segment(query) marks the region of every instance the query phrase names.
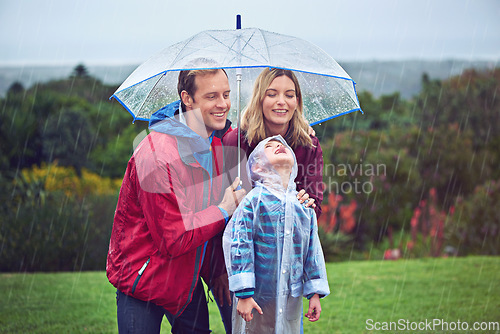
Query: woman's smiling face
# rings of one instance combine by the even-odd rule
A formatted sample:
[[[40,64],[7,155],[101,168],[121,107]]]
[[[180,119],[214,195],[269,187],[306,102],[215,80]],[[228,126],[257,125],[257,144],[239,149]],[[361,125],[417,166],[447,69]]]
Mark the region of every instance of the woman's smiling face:
[[[282,75],[274,79],[266,90],[262,105],[264,117],[264,121],[266,125],[277,126],[282,126],[288,124],[292,117],[297,107],[298,103],[294,82],[286,76]]]

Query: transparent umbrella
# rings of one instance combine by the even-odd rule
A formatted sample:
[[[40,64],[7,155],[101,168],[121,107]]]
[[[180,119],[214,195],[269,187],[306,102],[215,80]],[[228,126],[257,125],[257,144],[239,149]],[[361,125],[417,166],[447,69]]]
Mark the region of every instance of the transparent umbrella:
[[[304,40],[255,28],[229,30],[211,30],[201,32],[183,41],[170,46],[152,57],[141,65],[126,79],[112,96],[124,106],[132,115],[134,119],[147,121],[154,112],[171,102],[179,99],[177,92],[177,82],[179,71],[193,69],[224,68],[228,76],[232,92],[237,92],[234,107],[227,116],[232,122],[238,124],[240,109],[249,102],[256,77],[265,68],[282,68],[294,71],[300,83],[303,97],[305,117],[312,126],[335,117],[356,111],[361,110],[355,89],[355,83],[334,59],[318,47]]]
[[[219,68],[224,68],[228,76],[231,91],[236,91],[236,108],[229,111],[228,118],[240,129],[240,111],[250,100],[255,79],[266,68],[280,68],[294,71],[301,86],[305,117],[311,126],[341,115],[361,110],[355,88],[355,83],[338,63],[320,48],[304,40],[294,37],[275,33],[256,28],[229,30],[210,30],[201,32],[185,40],[170,46],[153,56],[137,68],[122,84],[112,96],[124,106],[132,115],[134,119],[148,121],[153,112],[178,99],[177,82],[179,72],[183,70]],[[238,162],[242,153],[238,149]],[[240,147],[240,137],[238,132],[238,147]],[[238,177],[241,169],[238,165]]]

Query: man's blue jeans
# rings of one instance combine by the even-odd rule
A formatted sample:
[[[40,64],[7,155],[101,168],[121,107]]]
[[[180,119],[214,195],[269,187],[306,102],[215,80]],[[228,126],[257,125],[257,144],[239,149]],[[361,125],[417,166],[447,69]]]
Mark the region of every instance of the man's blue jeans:
[[[194,291],[192,300],[184,312],[177,319],[170,313],[163,308],[152,303],[145,302],[124,294],[117,289],[117,312],[119,333],[160,333],[161,322],[165,314],[172,327],[172,333],[210,333],[208,311],[206,299],[201,281],[199,281]],[[224,306],[220,307],[217,299],[215,297],[226,332],[226,333],[231,334],[231,326],[232,308],[224,299]]]
[[[210,333],[207,302],[201,281],[199,281],[194,291],[192,300],[180,317],[176,318],[169,312],[154,303],[142,301],[127,295],[117,289],[117,316],[119,333],[133,333],[156,334],[160,333],[161,322],[165,314],[172,327],[172,333],[178,334],[191,333],[197,333],[201,334]]]

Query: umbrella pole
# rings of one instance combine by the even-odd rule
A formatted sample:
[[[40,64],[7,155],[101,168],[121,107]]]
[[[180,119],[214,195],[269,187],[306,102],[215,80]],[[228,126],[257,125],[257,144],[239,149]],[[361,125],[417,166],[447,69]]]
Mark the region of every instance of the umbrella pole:
[[[242,77],[241,68],[237,68],[236,74],[237,86],[237,144],[237,148],[238,168],[237,175],[240,181],[239,180],[240,185],[242,184],[241,177],[241,140],[240,136],[241,132],[240,116],[241,98],[241,83]],[[239,13],[236,17],[236,28],[237,30],[241,29],[241,16]],[[238,49],[241,56],[241,50],[240,41],[238,38]],[[242,188],[239,185],[238,188]],[[241,57],[240,60],[241,62]]]
[[[237,148],[238,168],[237,175],[240,180],[240,185],[241,183],[241,136],[240,138],[241,132],[240,116],[241,96],[241,84],[242,76],[241,72],[236,74],[237,86],[237,144],[238,150]]]

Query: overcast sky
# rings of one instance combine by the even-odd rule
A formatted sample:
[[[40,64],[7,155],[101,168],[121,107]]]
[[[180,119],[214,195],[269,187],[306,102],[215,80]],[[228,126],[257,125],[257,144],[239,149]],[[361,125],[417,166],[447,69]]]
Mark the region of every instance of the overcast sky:
[[[242,27],[253,27],[306,39],[322,48],[339,61],[410,59],[500,59],[500,0],[326,0],[225,0],[221,1],[179,0],[0,0],[0,64],[67,63],[82,62],[86,64],[118,64],[142,62],[158,51],[176,42],[186,39],[202,30],[211,29],[235,29],[235,15],[242,14]]]

